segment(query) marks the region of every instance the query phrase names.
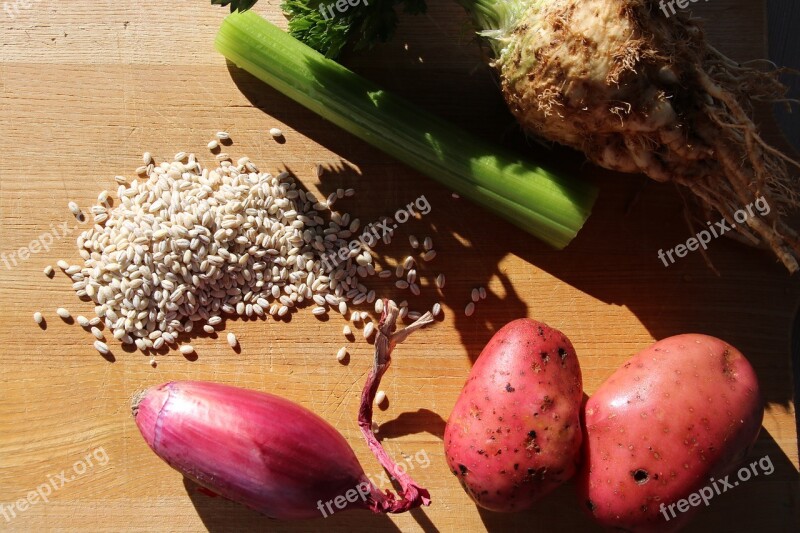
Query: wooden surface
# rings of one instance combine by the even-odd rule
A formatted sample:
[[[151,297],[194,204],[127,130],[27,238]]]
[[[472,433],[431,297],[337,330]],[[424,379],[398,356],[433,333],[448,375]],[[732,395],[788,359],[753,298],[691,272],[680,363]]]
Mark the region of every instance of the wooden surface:
[[[752,458],[769,455],[776,469],[714,499],[690,529],[694,531],[790,531],[798,527],[798,454],[789,345],[800,285],[767,255],[724,240],[712,242],[711,255],[723,277],[714,277],[697,254],[665,269],[655,254],[687,240],[681,203],[673,188],[598,170],[567,150],[550,150],[523,139],[508,115],[459,9],[450,3],[435,3],[426,16],[405,23],[394,43],[345,62],[354,69],[483,137],[510,145],[600,185],[602,192],[593,216],[576,241],[565,252],[555,252],[330,125],[242,73],[228,67],[211,45],[224,11],[199,0],[179,2],[39,1],[12,20],[0,12],[0,115],[3,155],[0,165],[0,252],[8,255],[65,222],[66,234],[57,233],[51,248],[9,267],[0,261],[0,503],[8,506],[95,451],[94,467],[7,522],[0,514],[0,529],[18,531],[593,531],[568,483],[532,512],[504,516],[477,510],[448,471],[441,442],[444,425],[474,359],[495,329],[523,315],[545,321],[569,335],[580,357],[588,395],[626,359],[656,339],[683,332],[703,332],[724,338],[747,354],[757,370],[769,407]],[[208,160],[205,144],[219,128],[233,133],[232,155],[248,155],[264,169],[291,168],[306,188],[326,194],[344,185],[359,190],[343,207],[364,221],[376,220],[424,193],[433,207],[430,215],[401,227],[392,246],[379,248],[381,264],[391,266],[410,252],[406,235],[431,235],[440,254],[424,273],[420,310],[439,298],[431,287],[432,274],[445,271],[444,319],[399,348],[383,385],[391,400],[388,408],[375,414],[389,453],[428,456],[431,464],[412,473],[434,496],[431,507],[391,518],[354,512],[297,524],[277,523],[226,501],[200,494],[146,448],[129,413],[129,397],[141,388],[175,379],[211,380],[277,393],[316,411],[345,434],[369,475],[381,471],[359,436],[355,411],[373,348],[358,335],[347,367],[333,357],[344,341],[341,316],[318,322],[307,309],[286,322],[229,320],[226,327],[238,335],[243,352],[233,354],[222,338],[194,338],[197,360],[170,354],[151,369],[148,357],[113,346],[111,363],[95,353],[89,333],[56,317],[56,306],[90,316],[93,307],[77,299],[63,274],[47,280],[41,268],[60,259],[77,260],[74,240],[81,230],[65,207],[70,199],[87,207],[102,189],[114,190],[113,175],[131,175],[145,149],[164,159],[181,150],[193,150]],[[739,60],[765,55],[764,3],[732,0],[696,3],[696,13],[707,17],[713,43]],[[472,287],[485,286],[490,294],[470,319],[461,313]],[[283,25],[275,0],[262,0],[257,10]],[[317,181],[310,170],[316,162],[344,167]],[[286,144],[276,144],[265,133],[272,125],[284,129]],[[42,331],[30,317],[40,309],[48,325]],[[385,296],[401,296],[385,285],[373,285]]]

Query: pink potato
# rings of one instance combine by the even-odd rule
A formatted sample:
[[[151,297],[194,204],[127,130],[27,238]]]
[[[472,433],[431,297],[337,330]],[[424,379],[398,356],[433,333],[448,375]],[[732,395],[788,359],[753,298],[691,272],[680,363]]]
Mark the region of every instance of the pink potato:
[[[520,319],[507,324],[494,335],[477,359],[447,423],[444,438],[446,457],[451,470],[455,474],[470,497],[479,505],[489,510],[507,512],[525,510],[540,498],[574,475],[580,458],[581,433],[580,414],[583,395],[580,367],[573,347],[565,335],[545,324],[528,319]]]
[[[583,467],[578,479],[578,489],[583,503],[595,520],[605,527],[634,531],[668,531],[681,528],[705,504],[694,497],[688,510],[675,509],[676,503],[710,484],[710,478],[721,478],[743,459],[759,433],[763,416],[763,405],[755,372],[747,360],[738,350],[718,338],[697,334],[684,334],[662,340],[641,351],[604,382],[585,405]]]

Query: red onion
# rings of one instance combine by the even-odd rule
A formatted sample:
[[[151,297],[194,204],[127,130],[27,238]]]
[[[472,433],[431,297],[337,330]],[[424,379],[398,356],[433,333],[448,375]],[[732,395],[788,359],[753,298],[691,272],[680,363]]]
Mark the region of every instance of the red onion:
[[[135,396],[132,408],[136,423],[144,439],[157,455],[185,476],[208,490],[274,518],[283,519],[299,519],[326,516],[338,511],[360,508],[379,513],[397,513],[430,503],[429,493],[418,485],[390,459],[371,431],[372,402],[381,377],[388,367],[391,349],[411,332],[433,320],[427,315],[401,332],[391,334],[397,315],[397,307],[390,301],[381,321],[376,339],[376,363],[365,385],[359,417],[359,423],[371,449],[381,463],[398,481],[402,489],[398,498],[388,490],[383,492],[369,481],[349,444],[337,430],[320,417],[305,408],[277,396],[213,383],[186,381],[168,383],[149,389]]]

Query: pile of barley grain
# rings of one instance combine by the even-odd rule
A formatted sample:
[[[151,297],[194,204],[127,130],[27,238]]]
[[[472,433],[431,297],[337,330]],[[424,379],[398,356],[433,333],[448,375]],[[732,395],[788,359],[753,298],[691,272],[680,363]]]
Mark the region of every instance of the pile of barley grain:
[[[155,163],[150,152],[143,155],[144,165],[135,170],[140,178],[129,184],[126,177],[117,176],[119,202],[112,208],[107,190],[101,192],[90,210],[95,225],[76,239],[83,265],[72,265],[60,259],[57,264],[71,280],[78,296],[93,299],[97,316],[91,320],[78,314],[77,323],[96,337],[95,348],[105,356],[111,351],[98,327],[103,321],[115,339],[144,351],[177,346],[179,335],[200,327],[209,334],[221,327],[224,315],[285,317],[301,305],[313,305],[313,315],[324,316],[333,308],[354,324],[363,323],[363,335],[368,340],[376,330],[366,311],[349,311],[348,305],[373,304],[378,316],[383,310],[383,301],[363,283],[371,276],[400,278],[394,285],[419,297],[418,260],[409,255],[392,270],[376,271],[370,249],[349,247],[360,228],[359,220],[331,209],[336,200],[356,194],[353,189],[338,189],[321,202],[300,187],[286,171],[275,176],[261,171],[245,156],[234,164],[227,153],[220,153],[220,143],[230,144],[230,135],[220,131],[207,147],[216,154],[217,168],[203,168],[194,155],[179,151],[172,162]],[[437,256],[429,236],[421,241],[411,234],[408,242],[425,263]],[[350,248],[348,258],[327,273],[320,258]],[[414,320],[423,314],[410,310],[407,300],[400,303],[400,319]],[[81,221],[86,219],[77,204],[69,202],[70,211]],[[445,274],[435,276],[435,288],[442,292]],[[69,311],[60,307],[56,313],[65,321],[72,320]],[[238,338],[231,332],[226,339],[232,348],[238,347]],[[184,343],[179,350],[186,355],[194,352],[193,346]],[[43,315],[36,311],[33,319],[44,329]],[[346,360],[347,350],[343,347],[336,356],[341,363]],[[441,314],[441,304],[433,304],[433,317]],[[343,331],[348,340],[355,340],[348,325]],[[391,232],[382,236],[383,244],[391,244]],[[47,266],[43,273],[52,278],[53,267]],[[381,217],[383,225],[389,226],[390,217]],[[322,175],[318,164],[315,175]]]
[[[367,289],[358,279],[376,274],[369,250],[351,250],[351,259],[329,274],[320,266],[319,255],[345,247],[359,225],[349,215],[332,212],[327,223],[322,214],[330,209],[328,201],[319,202],[311,193],[302,190],[286,171],[276,176],[260,171],[245,157],[236,164],[223,160],[216,169],[203,168],[193,155],[180,153],[176,161],[155,165],[146,153],[142,179],[118,186],[119,205],[98,204],[92,208],[95,226],[81,234],[76,242],[85,264],[66,267],[78,295],[93,299],[96,311],[117,340],[143,350],[176,344],[179,333],[189,332],[200,322],[207,330],[218,325],[225,314],[283,317],[304,301],[314,301],[316,314],[323,314],[331,307],[346,315],[348,300],[374,302],[376,293]]]

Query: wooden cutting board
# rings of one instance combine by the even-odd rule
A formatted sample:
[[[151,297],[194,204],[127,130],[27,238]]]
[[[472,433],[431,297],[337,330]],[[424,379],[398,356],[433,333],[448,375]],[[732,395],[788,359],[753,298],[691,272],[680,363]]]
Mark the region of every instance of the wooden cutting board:
[[[202,2],[60,2],[41,0],[20,8],[13,20],[0,11],[0,112],[3,152],[0,174],[0,499],[0,528],[16,531],[436,531],[593,531],[568,484],[532,512],[504,516],[477,510],[448,471],[441,442],[444,425],[474,359],[494,331],[513,318],[529,316],[565,331],[578,350],[588,395],[629,357],[656,339],[683,332],[701,332],[722,337],[746,353],[756,368],[769,405],[752,459],[768,456],[776,468],[715,499],[692,526],[693,531],[789,531],[798,527],[798,447],[793,404],[790,336],[800,285],[767,255],[724,240],[714,241],[709,252],[722,277],[716,277],[696,254],[666,269],[655,254],[687,240],[681,203],[672,187],[596,169],[571,152],[525,141],[508,115],[456,3],[433,3],[427,15],[405,21],[395,42],[345,62],[355,70],[489,140],[507,144],[601,186],[601,196],[586,228],[565,252],[554,251],[329,124],[246,75],[228,67],[211,45],[225,11]],[[423,270],[423,294],[414,306],[421,310],[441,299],[445,319],[398,348],[384,383],[390,406],[375,413],[386,448],[394,457],[409,456],[415,478],[434,496],[431,507],[390,518],[356,512],[295,524],[274,522],[232,503],[201,494],[148,450],[129,413],[129,397],[141,388],[175,379],[211,380],[280,394],[317,412],[345,434],[368,473],[378,480],[380,469],[359,436],[355,412],[373,348],[358,335],[354,344],[343,338],[341,316],[321,323],[307,309],[287,321],[227,321],[242,343],[242,353],[233,353],[221,337],[193,339],[199,357],[160,356],[158,368],[150,368],[148,357],[113,344],[111,362],[95,353],[89,333],[56,317],[55,307],[90,316],[92,307],[76,298],[63,274],[48,280],[41,270],[59,259],[77,260],[74,240],[82,229],[66,209],[69,200],[88,207],[103,189],[115,190],[114,174],[132,175],[145,148],[162,159],[186,149],[209,161],[206,143],[221,128],[233,134],[232,155],[248,155],[264,169],[291,168],[308,189],[326,195],[340,186],[358,189],[343,207],[363,221],[376,220],[424,194],[432,206],[431,214],[400,227],[392,246],[379,248],[380,263],[390,268],[410,252],[407,235],[432,236],[439,257]],[[716,0],[694,4],[716,46],[740,60],[765,56],[764,1]],[[60,487],[44,501],[8,508],[51,479]],[[472,288],[484,286],[490,295],[469,319],[462,312]],[[277,2],[261,1],[257,10],[283,25]],[[317,180],[311,171],[315,163],[342,167]],[[284,130],[287,143],[278,145],[265,132],[274,125]],[[438,272],[448,275],[443,297],[430,286]],[[339,365],[334,354],[345,344],[352,354],[348,366]],[[375,285],[384,296],[405,298],[390,286]],[[30,316],[39,309],[48,320],[44,331]],[[41,237],[52,241],[47,252],[31,244]]]

